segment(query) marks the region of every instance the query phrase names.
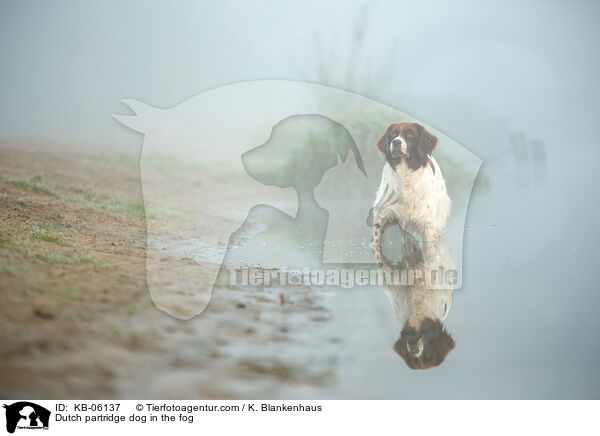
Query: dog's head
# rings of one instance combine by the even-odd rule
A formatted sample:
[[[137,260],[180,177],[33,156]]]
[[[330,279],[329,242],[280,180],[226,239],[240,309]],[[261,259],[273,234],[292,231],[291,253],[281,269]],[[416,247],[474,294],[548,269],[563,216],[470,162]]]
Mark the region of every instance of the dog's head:
[[[386,160],[394,167],[404,159],[409,167],[414,170],[419,168],[424,167],[428,164],[429,157],[434,150],[438,142],[438,138],[426,130],[422,125],[412,122],[391,123],[375,145],[386,156]]]
[[[453,339],[443,326],[440,320],[434,320],[430,318],[426,318],[421,324],[418,330],[408,325],[404,327],[399,338],[394,345],[394,349],[404,360],[411,369],[425,369],[437,366],[442,363],[449,352],[454,348],[455,344]]]

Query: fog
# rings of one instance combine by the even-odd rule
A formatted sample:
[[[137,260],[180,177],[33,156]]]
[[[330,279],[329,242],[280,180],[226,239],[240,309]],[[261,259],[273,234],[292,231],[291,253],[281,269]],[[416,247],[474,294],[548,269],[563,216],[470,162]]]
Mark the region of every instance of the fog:
[[[118,99],[132,97],[158,107],[170,107],[201,92],[226,84],[257,79],[309,80],[345,89],[373,98],[429,123],[485,158],[491,147],[490,136],[501,136],[508,130],[525,130],[533,136],[554,136],[557,123],[570,123],[571,137],[581,144],[598,133],[596,118],[600,90],[596,82],[600,69],[597,53],[599,4],[595,2],[509,2],[491,7],[475,1],[452,2],[321,2],[315,1],[277,2],[177,2],[105,2],[96,5],[73,2],[13,2],[0,5],[0,51],[1,67],[0,132],[2,136],[38,136],[101,143],[113,141],[135,144],[141,141],[113,120],[110,114],[124,110]]]
[[[303,0],[292,2],[127,2],[3,2],[0,8],[0,137],[50,139],[139,150],[143,136],[118,123],[111,115],[132,113],[119,100],[129,97],[159,108],[169,108],[207,90],[241,81],[279,79],[315,82],[353,92],[384,103],[432,126],[483,159],[481,173],[489,182],[490,190],[472,197],[465,234],[463,290],[459,291],[448,321],[458,345],[442,371],[428,379],[403,377],[392,383],[381,377],[373,382],[367,392],[350,383],[335,394],[340,396],[405,397],[598,397],[600,382],[597,371],[600,352],[596,333],[600,325],[594,310],[600,300],[591,276],[596,266],[599,210],[595,178],[599,151],[600,3],[593,1],[512,1],[492,4],[477,1],[329,2]],[[343,369],[350,380],[363,370],[365,363],[391,375],[398,362],[386,356]],[[374,322],[354,337],[366,356],[371,356],[370,339],[381,326]],[[357,306],[345,300],[337,302],[341,319],[357,319]]]

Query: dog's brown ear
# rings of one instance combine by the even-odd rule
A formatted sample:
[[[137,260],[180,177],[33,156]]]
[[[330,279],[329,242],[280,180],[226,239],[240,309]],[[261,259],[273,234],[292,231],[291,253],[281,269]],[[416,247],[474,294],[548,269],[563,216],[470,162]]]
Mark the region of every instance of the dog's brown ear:
[[[376,144],[376,148],[380,151],[385,155],[386,154],[386,150],[389,145],[391,141],[389,137],[391,133],[395,126],[395,123],[391,123],[387,128],[383,134],[379,139]]]
[[[421,158],[425,158],[426,156],[431,155],[435,148],[438,142],[438,138],[425,129],[421,124],[417,124],[420,133],[419,140],[417,145],[417,149]]]

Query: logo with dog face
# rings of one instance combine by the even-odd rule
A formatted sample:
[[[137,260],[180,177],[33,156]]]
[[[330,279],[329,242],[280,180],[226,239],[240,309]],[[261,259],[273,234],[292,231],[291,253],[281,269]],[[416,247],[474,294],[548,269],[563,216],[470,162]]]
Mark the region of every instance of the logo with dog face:
[[[421,125],[428,134],[437,139],[437,148],[421,160],[427,164],[410,170],[426,172],[433,182],[443,177],[452,206],[443,235],[436,234],[452,256],[441,258],[433,247],[418,255],[406,254],[408,237],[392,226],[381,238],[382,258],[396,260],[411,258],[410,265],[451,268],[451,275],[444,269],[437,276],[450,277],[452,290],[460,288],[462,281],[462,244],[467,205],[481,162],[478,157],[442,133],[395,109],[364,97],[337,89],[308,83],[285,81],[255,81],[224,86],[199,95],[170,109],[158,109],[132,99],[121,100],[133,111],[134,115],[114,115],[117,120],[144,135],[140,171],[145,207],[153,215],[147,222],[146,274],[151,297],[158,308],[180,319],[188,319],[202,312],[208,304],[214,287],[226,276],[225,269],[242,265],[273,271],[308,268],[380,268],[370,246],[374,234],[373,207],[381,183],[386,157],[376,145],[389,125],[403,121]],[[428,195],[417,192],[411,197],[415,203]]]
[[[6,418],[6,430],[10,433],[14,433],[16,429],[48,429],[51,412],[45,408],[32,402],[21,401],[8,405],[4,405]]]

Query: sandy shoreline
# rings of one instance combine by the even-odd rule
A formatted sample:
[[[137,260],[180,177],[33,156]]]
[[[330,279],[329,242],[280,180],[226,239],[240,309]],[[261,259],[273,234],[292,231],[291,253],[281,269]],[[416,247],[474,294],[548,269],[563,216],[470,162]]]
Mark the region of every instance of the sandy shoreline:
[[[156,309],[149,296],[146,281],[146,229],[136,153],[118,153],[9,141],[0,143],[0,261],[2,269],[0,273],[0,395],[4,398],[231,398],[275,396],[290,389],[311,390],[334,382],[336,373],[336,352],[340,339],[321,333],[331,318],[325,297],[309,288],[295,288],[293,293],[275,288],[246,288],[242,291],[221,286],[216,290],[205,313],[190,321],[177,320]],[[161,207],[147,215],[149,222],[178,226],[177,215]],[[162,261],[165,269],[181,264],[182,258],[174,257]],[[214,175],[203,173],[204,182],[208,187]],[[201,264],[189,258],[196,274]]]

